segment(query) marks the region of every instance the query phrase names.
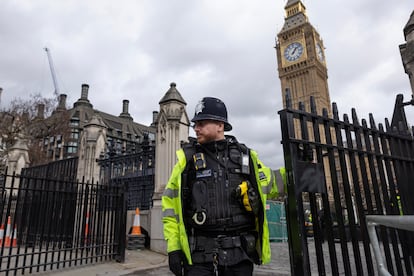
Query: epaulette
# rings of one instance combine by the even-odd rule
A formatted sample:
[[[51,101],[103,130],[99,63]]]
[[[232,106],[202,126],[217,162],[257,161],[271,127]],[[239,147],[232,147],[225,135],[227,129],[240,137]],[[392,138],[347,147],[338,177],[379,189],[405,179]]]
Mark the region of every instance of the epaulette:
[[[185,154],[186,159],[186,163],[188,164],[192,157],[196,152],[196,146],[197,142],[196,138],[192,137],[189,137],[188,139],[189,141],[182,144],[181,147],[183,150]]]
[[[237,145],[237,146],[240,150],[242,152],[246,154],[247,154],[249,149],[245,144],[241,143],[238,142],[235,136],[230,135],[226,135],[225,137],[229,144],[232,144]]]

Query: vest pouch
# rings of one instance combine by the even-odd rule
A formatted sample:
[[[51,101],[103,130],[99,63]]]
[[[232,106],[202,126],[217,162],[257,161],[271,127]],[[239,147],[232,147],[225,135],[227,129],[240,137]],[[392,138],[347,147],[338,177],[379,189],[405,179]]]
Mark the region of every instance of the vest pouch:
[[[261,263],[260,260],[258,253],[256,249],[256,236],[252,233],[244,233],[243,235],[242,233],[240,237],[242,248],[250,259],[252,261],[256,264],[260,264]]]

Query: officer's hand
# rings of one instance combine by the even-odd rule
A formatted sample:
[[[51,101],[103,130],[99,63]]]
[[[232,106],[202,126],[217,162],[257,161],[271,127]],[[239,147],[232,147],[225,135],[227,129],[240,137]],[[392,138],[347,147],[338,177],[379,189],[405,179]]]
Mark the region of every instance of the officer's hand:
[[[169,269],[177,276],[182,276],[183,274],[183,269],[185,260],[185,256],[183,252],[181,250],[178,250],[168,253],[169,263]]]

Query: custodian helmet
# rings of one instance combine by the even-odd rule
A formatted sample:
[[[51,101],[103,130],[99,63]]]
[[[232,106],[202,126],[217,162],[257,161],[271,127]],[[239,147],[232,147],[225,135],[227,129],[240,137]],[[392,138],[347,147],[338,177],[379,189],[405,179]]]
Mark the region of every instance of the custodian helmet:
[[[229,132],[232,128],[231,124],[228,123],[227,116],[227,110],[224,102],[219,99],[211,97],[204,97],[196,106],[195,111],[195,115],[191,121],[194,122],[202,120],[212,120],[219,121],[224,123],[224,130]]]

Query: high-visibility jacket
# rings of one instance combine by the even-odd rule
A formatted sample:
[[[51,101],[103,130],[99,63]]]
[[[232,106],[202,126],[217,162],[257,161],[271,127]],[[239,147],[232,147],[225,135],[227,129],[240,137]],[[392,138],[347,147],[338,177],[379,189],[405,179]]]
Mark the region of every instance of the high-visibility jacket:
[[[272,175],[272,177],[276,180],[271,182],[272,184],[271,190],[267,193],[268,195],[268,199],[274,199],[278,198],[281,191],[279,191],[278,186],[283,188],[282,189],[282,193],[287,194],[286,179],[286,174],[285,169],[286,168],[282,167],[279,170],[275,171],[271,171]]]
[[[187,258],[189,264],[192,264],[191,252],[183,218],[181,191],[181,175],[185,168],[187,163],[184,150],[180,148],[176,153],[178,160],[173,169],[162,198],[162,204],[164,231],[164,237],[167,242],[167,252],[182,250]],[[258,216],[262,218],[260,223],[256,218],[256,231],[260,234],[256,248],[262,264],[270,262],[271,258],[271,254],[269,238],[268,222],[266,216],[266,196],[263,190],[263,186],[266,191],[270,191],[269,187],[273,187],[275,184],[270,170],[262,164],[254,150],[250,150],[250,157],[253,163],[256,180],[258,184],[258,189],[263,206],[260,208],[261,212]]]
[[[265,166],[259,161],[258,160],[259,166],[259,177],[264,175],[265,177],[268,181],[266,182],[262,182],[261,184],[262,192],[264,193],[265,197],[266,198],[272,194],[274,194],[276,198],[278,194],[278,189],[275,181],[275,177],[274,173],[270,168]]]

